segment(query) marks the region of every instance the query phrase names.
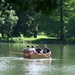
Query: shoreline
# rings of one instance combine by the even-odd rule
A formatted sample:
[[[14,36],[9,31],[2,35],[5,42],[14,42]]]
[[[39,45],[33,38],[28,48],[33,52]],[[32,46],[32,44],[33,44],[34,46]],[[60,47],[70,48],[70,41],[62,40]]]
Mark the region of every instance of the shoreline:
[[[32,40],[34,41],[30,40],[32,41],[28,40],[20,41],[8,40],[0,40],[0,44],[1,42],[4,43],[27,43],[25,44],[32,43],[39,43],[44,44],[42,43],[47,44],[75,44],[75,41],[71,40],[67,41],[67,40],[53,39],[40,39],[38,40]]]

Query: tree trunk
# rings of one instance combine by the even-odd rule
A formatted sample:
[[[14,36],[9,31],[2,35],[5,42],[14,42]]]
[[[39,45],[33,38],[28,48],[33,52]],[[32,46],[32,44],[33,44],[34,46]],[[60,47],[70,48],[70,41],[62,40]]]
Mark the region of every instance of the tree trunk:
[[[1,33],[3,39],[4,37],[3,26],[2,24],[1,29]]]
[[[34,38],[37,38],[37,31],[34,31]]]
[[[63,30],[64,26],[63,17],[63,7],[62,9],[63,4],[62,0],[60,0],[60,40],[64,40],[64,35]]]

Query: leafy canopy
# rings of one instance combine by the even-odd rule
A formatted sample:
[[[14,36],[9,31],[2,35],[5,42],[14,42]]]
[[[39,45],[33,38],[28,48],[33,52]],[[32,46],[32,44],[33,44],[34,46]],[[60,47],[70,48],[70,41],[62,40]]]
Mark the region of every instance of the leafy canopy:
[[[45,15],[49,15],[53,10],[57,8],[58,4],[57,5],[57,0],[4,0],[5,2],[5,6],[4,4],[5,8],[8,4],[9,7],[8,8],[9,10],[11,5],[12,6],[16,7],[21,10],[23,11],[27,11],[31,9],[32,9],[36,12],[38,12],[36,13],[40,12]]]

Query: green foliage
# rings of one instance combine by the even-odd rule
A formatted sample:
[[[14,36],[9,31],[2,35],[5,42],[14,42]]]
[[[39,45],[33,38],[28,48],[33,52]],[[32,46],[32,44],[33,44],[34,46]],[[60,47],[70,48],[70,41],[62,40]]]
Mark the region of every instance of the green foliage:
[[[41,14],[49,15],[53,10],[57,8],[57,1],[55,0],[32,0],[33,8],[35,5],[34,11],[39,12],[43,13]]]
[[[27,13],[26,13],[16,10],[17,15],[19,18],[19,19],[16,26],[15,26],[13,30],[15,30],[13,32],[13,36],[18,37],[16,36],[20,36],[20,34],[23,34],[23,36],[29,37],[34,35],[34,30],[35,32],[36,26],[34,21],[35,17],[35,14],[33,10],[31,10]],[[16,29],[17,29],[17,30],[16,31]]]
[[[74,31],[75,33],[74,27],[75,29],[75,23],[74,22],[75,18],[74,20],[75,16],[75,12],[74,14],[75,8],[75,1],[73,0],[62,0],[63,1],[62,14],[63,24],[60,23],[60,6],[54,13],[54,15],[52,15],[52,17],[55,21],[56,19],[56,25],[58,29],[58,33],[56,34],[60,34],[60,30],[59,32],[61,25],[63,26],[63,31],[61,31],[65,33],[64,34],[65,38],[74,38],[75,34]],[[59,23],[57,23],[58,21]],[[60,2],[59,3],[60,5]],[[54,26],[54,28],[55,28],[55,27]],[[61,1],[61,0],[60,0],[60,1]]]
[[[57,36],[59,29],[58,31],[59,25],[58,21],[53,20],[52,18],[48,16],[44,16],[44,17],[40,15],[42,14],[39,14],[35,19],[35,20],[38,25],[38,31],[39,29],[38,33],[41,32],[45,33],[45,35],[50,36]]]
[[[15,11],[14,10],[10,10],[10,11],[6,9],[5,10],[4,3],[2,1],[0,7],[1,7],[0,14],[0,25],[1,29],[0,27],[0,32],[3,38],[8,37],[6,38],[12,37],[13,26],[14,27],[16,25],[18,18],[16,15]],[[3,13],[3,11],[4,11],[4,12]]]
[[[64,30],[65,34],[65,37],[68,38],[73,38],[71,39],[75,38],[75,29],[74,31],[75,27],[75,12],[74,14],[75,8],[75,1],[73,0],[69,0],[64,3],[65,4],[64,7],[65,7],[64,10],[66,10],[64,14],[64,16],[65,28],[64,26],[65,32]]]
[[[13,32],[13,36],[20,36],[20,34],[24,34],[22,35],[29,37],[35,35],[36,37],[37,33],[42,32],[46,34],[48,36],[53,36],[57,37],[63,34],[60,32],[64,32],[65,39],[66,38],[73,38],[74,40],[75,36],[75,32],[74,34],[75,30],[74,31],[75,27],[75,1],[73,0],[62,0],[63,2],[62,4],[64,5],[60,6],[58,6],[58,4],[60,5],[60,2],[61,0],[3,0],[5,1],[1,0],[0,3],[0,16],[1,14],[0,20],[0,24],[1,28],[0,31],[2,35],[4,34],[5,36],[9,36],[10,33],[12,36],[12,32]],[[62,19],[63,23],[61,23],[61,17],[60,15],[62,11]],[[12,10],[12,5],[13,7],[15,10]],[[60,8],[62,8],[62,10],[60,13]],[[41,14],[46,15],[42,17],[41,15],[43,15]],[[17,12],[17,17],[16,15]],[[40,14],[35,14],[38,13]],[[18,18],[19,16],[19,20]]]
[[[27,11],[31,9],[32,9],[38,13],[41,12],[42,14],[49,15],[53,10],[57,8],[58,5],[56,0],[4,0],[5,2],[5,7],[9,2],[9,7],[12,5],[23,11]]]
[[[4,7],[7,9],[11,7],[12,6],[16,8],[21,10],[22,11],[26,11],[24,12],[28,11],[29,12],[28,10],[33,10],[37,13],[42,13],[44,15],[50,15],[52,12],[53,11],[57,8],[58,5],[56,0],[13,0],[15,1],[11,0],[4,0],[5,2]],[[14,36],[17,34],[20,35],[21,33],[25,36],[31,37],[30,36],[34,35],[34,37],[36,37],[38,29],[38,22],[37,24],[36,19],[37,17],[33,15],[31,16],[30,17],[27,13],[26,15],[28,15],[28,20],[27,21],[23,21],[25,20],[23,17],[23,20],[21,15],[20,17],[21,13],[19,16],[19,20],[17,24],[18,25],[14,27],[13,37]],[[19,31],[16,31],[16,27],[17,29]],[[22,15],[24,16],[23,13]],[[48,32],[47,33],[48,35]]]

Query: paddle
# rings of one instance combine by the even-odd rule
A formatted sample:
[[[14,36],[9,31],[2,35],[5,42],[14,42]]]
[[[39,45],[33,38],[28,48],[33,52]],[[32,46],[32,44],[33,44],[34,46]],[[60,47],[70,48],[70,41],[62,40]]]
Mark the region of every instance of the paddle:
[[[50,57],[45,54],[42,55],[44,55],[48,58]],[[51,52],[49,52],[47,53],[51,55]]]
[[[47,55],[43,54],[46,58],[49,58]]]
[[[23,56],[23,53],[17,52],[9,52],[9,54],[22,54]]]
[[[39,53],[40,54],[36,53],[39,55],[43,55],[47,58],[49,58],[49,56],[45,55],[47,54]]]

